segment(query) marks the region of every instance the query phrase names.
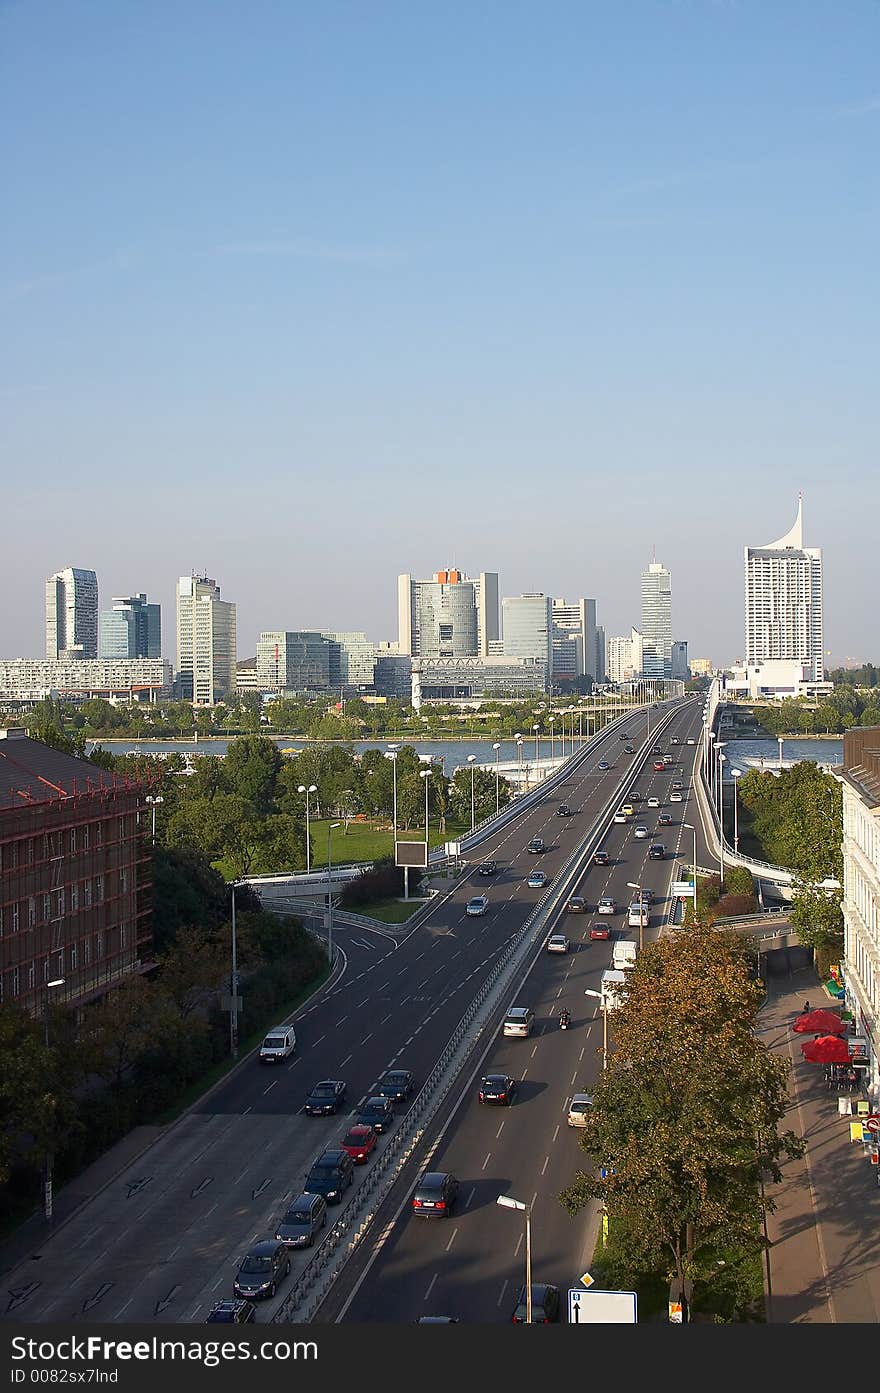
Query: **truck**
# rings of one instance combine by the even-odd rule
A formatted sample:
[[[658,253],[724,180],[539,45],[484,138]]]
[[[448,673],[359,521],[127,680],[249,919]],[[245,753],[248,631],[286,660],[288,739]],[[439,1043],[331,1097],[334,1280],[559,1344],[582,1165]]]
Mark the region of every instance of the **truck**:
[[[634,941],[624,940],[618,940],[613,944],[612,961],[612,968],[616,970],[624,970],[634,966],[637,953],[637,946]]]
[[[618,969],[608,969],[602,972],[600,987],[603,1009],[612,1010],[622,1003],[622,992],[626,979],[625,971]]]

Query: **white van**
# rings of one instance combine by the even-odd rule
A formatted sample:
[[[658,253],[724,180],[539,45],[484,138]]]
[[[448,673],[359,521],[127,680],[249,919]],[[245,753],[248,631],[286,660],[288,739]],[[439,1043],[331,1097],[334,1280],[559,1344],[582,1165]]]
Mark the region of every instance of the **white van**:
[[[622,1003],[622,993],[626,979],[626,973],[619,969],[606,969],[602,974],[600,984],[603,1005],[605,1009],[612,1010]]]
[[[645,903],[637,900],[633,900],[628,907],[628,917],[627,919],[628,927],[645,928],[649,926],[650,913],[649,906]]]
[[[272,1028],[264,1039],[260,1049],[259,1056],[260,1062],[265,1063],[280,1062],[288,1058],[294,1051],[296,1044],[296,1035],[293,1025],[282,1025]]]
[[[534,1014],[530,1007],[512,1006],[508,1011],[503,1022],[503,1035],[507,1037],[520,1037],[530,1035],[534,1022]]]
[[[614,944],[612,954],[612,968],[619,970],[625,970],[634,966],[637,954],[637,945],[631,940],[617,940]]]

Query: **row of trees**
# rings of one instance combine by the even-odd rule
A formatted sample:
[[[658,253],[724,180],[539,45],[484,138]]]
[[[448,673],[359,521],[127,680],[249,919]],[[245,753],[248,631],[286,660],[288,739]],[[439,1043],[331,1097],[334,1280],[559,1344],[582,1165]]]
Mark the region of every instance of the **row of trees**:
[[[880,689],[858,690],[851,686],[842,686],[816,704],[803,698],[785,700],[779,703],[754,708],[756,717],[765,731],[772,736],[791,734],[838,735],[855,726],[866,727],[880,725]]]
[[[601,1261],[601,1285],[632,1290],[674,1282],[687,1293],[693,1284],[693,1308],[720,1322],[760,1318],[759,1260],[764,1246],[762,1215],[775,1206],[763,1191],[764,1178],[780,1179],[780,1161],[803,1153],[803,1144],[790,1130],[779,1130],[786,1112],[788,1060],[770,1054],[754,1029],[761,991],[749,974],[746,946],[730,933],[694,928],[646,946],[627,975],[623,1004],[609,1015],[614,1047],[596,1085],[591,1113],[580,1143],[589,1160],[559,1199],[572,1216],[591,1200],[602,1201],[609,1218],[609,1244]]]

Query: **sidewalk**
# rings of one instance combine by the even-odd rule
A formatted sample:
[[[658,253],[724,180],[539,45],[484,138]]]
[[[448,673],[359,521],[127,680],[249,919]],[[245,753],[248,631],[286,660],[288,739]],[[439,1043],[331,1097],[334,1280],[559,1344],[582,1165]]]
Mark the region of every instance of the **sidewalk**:
[[[850,1142],[850,1117],[838,1114],[837,1093],[825,1087],[825,1067],[804,1062],[800,1049],[801,1038],[791,1028],[807,997],[813,1007],[837,1008],[808,968],[768,982],[769,998],[759,1017],[759,1032],[769,1048],[791,1060],[790,1091],[791,1105],[782,1124],[807,1140],[806,1157],[784,1164],[782,1184],[767,1189],[778,1208],[767,1219],[770,1248],[770,1290],[767,1294],[767,1318],[769,1323],[877,1323],[880,1319],[880,1187],[877,1183],[877,1169],[865,1157],[861,1143]]]

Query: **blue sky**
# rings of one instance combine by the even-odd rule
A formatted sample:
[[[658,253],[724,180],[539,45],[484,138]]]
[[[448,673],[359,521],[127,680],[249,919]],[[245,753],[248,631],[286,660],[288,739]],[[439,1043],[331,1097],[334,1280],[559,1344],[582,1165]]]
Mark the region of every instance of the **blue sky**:
[[[0,122],[5,210],[0,229],[0,449],[3,455],[0,656],[42,652],[44,576],[69,564],[97,569],[102,599],[143,589],[164,604],[165,651],[173,658],[175,577],[205,569],[238,604],[239,657],[253,653],[260,628],[364,628],[373,638],[396,638],[396,574],[426,576],[446,565],[500,572],[502,594],[541,589],[561,597],[595,596],[609,635],[639,622],[639,573],[655,553],[672,571],[674,629],[695,654],[726,662],[743,652],[743,545],[766,543],[789,529],[803,489],[806,544],[824,547],[827,650],[877,661],[877,281],[880,4],[875,0],[552,0],[548,3],[249,0],[0,0]]]

